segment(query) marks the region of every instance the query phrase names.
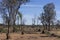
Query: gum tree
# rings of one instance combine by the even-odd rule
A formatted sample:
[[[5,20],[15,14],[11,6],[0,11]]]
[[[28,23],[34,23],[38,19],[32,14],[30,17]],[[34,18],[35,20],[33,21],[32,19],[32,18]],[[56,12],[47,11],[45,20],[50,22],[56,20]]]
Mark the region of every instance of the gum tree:
[[[28,2],[30,0],[2,0],[0,3],[0,10],[6,10],[6,13],[8,13],[8,20],[9,18],[8,25],[9,23],[8,27],[9,27],[9,25],[13,26],[11,25],[15,25],[16,18],[17,12],[22,4]],[[13,33],[14,31],[14,26],[13,27]],[[9,39],[9,38],[10,37],[6,38]],[[3,15],[3,12],[2,13]],[[5,14],[4,13],[4,15],[5,15]],[[8,29],[9,29],[10,28],[8,28]],[[9,34],[9,33],[8,32],[8,34]]]
[[[45,24],[47,26],[49,27],[47,27],[50,32],[50,29],[51,21],[54,21],[56,14],[55,9],[55,5],[53,3],[49,3],[47,4],[43,7],[44,11],[41,16],[41,21],[43,25]]]

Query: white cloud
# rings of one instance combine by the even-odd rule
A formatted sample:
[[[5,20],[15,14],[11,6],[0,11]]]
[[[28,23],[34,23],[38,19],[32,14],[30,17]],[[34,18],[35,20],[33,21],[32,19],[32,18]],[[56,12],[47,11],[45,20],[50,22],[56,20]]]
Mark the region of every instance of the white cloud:
[[[32,24],[32,19],[33,15],[27,15],[29,14],[25,15],[24,14],[23,19],[27,20],[26,21],[26,23],[24,23],[28,25]]]
[[[21,5],[21,7],[44,7],[41,5],[36,5],[28,4],[30,5],[27,4],[25,5]]]
[[[25,23],[26,22],[25,24],[28,25],[32,25],[32,18],[34,18],[34,15],[30,14],[25,14],[24,16],[23,14],[23,19],[26,19]],[[37,25],[37,15],[36,18],[35,22],[36,21],[35,25],[36,23]],[[38,22],[38,24],[41,24],[41,22]]]

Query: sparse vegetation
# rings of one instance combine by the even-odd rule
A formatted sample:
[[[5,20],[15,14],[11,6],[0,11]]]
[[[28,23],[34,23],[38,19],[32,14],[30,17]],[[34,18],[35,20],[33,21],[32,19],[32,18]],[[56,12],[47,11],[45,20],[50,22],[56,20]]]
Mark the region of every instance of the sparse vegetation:
[[[32,17],[32,20],[31,20],[31,25],[28,25],[27,23],[25,23],[27,21],[26,18],[24,17],[25,14],[24,15],[22,13],[25,13],[25,12],[20,12],[20,10],[19,10],[21,8],[21,5],[24,5],[27,4],[26,2],[29,2],[30,0],[2,0],[0,1],[0,15],[3,21],[2,24],[0,25],[0,40],[25,40],[26,39],[26,40],[60,40],[60,39],[57,39],[57,37],[60,38],[60,20],[58,20],[56,21],[56,11],[55,11],[55,4],[54,3],[49,3],[43,6],[43,10],[42,13],[40,14],[40,16],[35,15],[33,19],[33,16],[29,16]],[[30,6],[32,7],[33,6],[33,7],[37,5],[30,5],[30,4],[26,5],[27,6],[29,5]],[[29,12],[28,10],[27,12]],[[55,21],[57,22],[55,23]],[[40,21],[41,23],[39,23]],[[27,24],[26,26],[25,24]],[[32,12],[35,13],[35,12]],[[28,19],[30,20],[29,18]],[[18,21],[16,22],[16,21]],[[25,6],[24,6],[25,7]],[[35,10],[36,11],[36,10]],[[36,12],[37,13],[37,12]],[[27,16],[28,17],[28,16]],[[29,23],[29,22],[28,23]]]

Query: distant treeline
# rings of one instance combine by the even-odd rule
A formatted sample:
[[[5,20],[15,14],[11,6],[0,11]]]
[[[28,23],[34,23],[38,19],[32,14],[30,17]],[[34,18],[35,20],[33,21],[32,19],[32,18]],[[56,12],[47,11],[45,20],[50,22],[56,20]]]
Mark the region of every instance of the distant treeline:
[[[23,26],[21,27],[43,27],[43,25],[11,25],[17,27]],[[8,27],[8,25],[0,24],[0,26],[7,27]],[[52,27],[57,27],[59,25],[49,25]]]

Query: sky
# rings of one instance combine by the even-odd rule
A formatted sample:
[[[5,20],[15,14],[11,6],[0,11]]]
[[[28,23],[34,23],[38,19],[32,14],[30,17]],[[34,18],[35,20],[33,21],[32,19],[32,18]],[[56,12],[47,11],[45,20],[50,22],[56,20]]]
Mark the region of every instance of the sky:
[[[59,20],[60,20],[60,7],[59,3],[60,5],[60,0],[30,0],[30,2],[25,3],[27,4],[22,4],[19,10],[22,14],[23,15],[23,19],[25,19],[25,24],[27,25],[31,25],[32,24],[32,20],[36,15],[36,21],[37,19],[37,17],[40,16],[40,15],[43,11],[43,6],[49,3],[54,3],[56,12],[56,19]],[[0,19],[0,24],[2,21],[0,17]],[[38,23],[39,24],[41,24],[41,22]],[[36,22],[36,24],[37,24],[37,20]]]
[[[37,17],[40,16],[40,15],[43,11],[43,6],[49,3],[54,3],[55,7],[56,15],[56,19],[59,20],[60,20],[60,7],[59,3],[60,5],[60,0],[30,0],[30,2],[25,3],[27,4],[22,4],[20,9],[18,10],[23,14],[23,18],[25,18],[26,22],[25,23],[29,25],[32,24],[32,17],[33,19],[36,15],[36,21],[37,19]],[[41,24],[40,21],[38,24]],[[36,22],[37,25],[37,21]]]

